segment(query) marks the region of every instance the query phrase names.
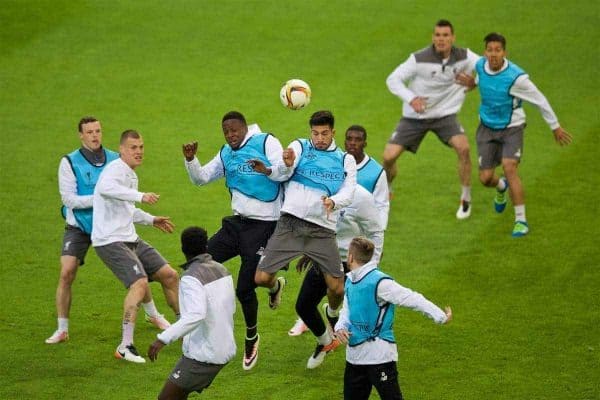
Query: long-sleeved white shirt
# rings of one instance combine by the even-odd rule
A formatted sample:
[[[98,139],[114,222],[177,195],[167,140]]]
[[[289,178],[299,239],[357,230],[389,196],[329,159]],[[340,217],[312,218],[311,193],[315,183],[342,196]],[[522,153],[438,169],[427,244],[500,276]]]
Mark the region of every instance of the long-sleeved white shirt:
[[[283,194],[283,190],[281,190],[277,199],[271,202],[264,202],[255,198],[249,197],[234,189],[231,192],[231,206],[234,214],[243,216],[247,218],[269,221],[274,221],[278,219],[280,215]],[[224,178],[225,174],[224,166],[219,153],[209,162],[206,165],[202,166],[196,156],[191,162],[185,161],[185,166],[191,181],[197,185],[204,185],[220,178]],[[265,143],[265,151],[267,158],[272,165],[282,160],[282,147],[280,141],[270,134]],[[253,136],[255,132],[249,130],[244,139],[242,145],[246,143],[249,138]]]
[[[464,101],[466,88],[456,82],[455,76],[459,73],[473,74],[479,56],[468,49],[454,48],[449,60],[442,60],[435,56],[434,51],[431,46],[410,55],[406,61],[400,65],[388,76],[386,83],[390,92],[402,99],[403,103],[403,116],[407,118],[422,119],[439,118],[458,113]],[[424,113],[418,113],[408,104],[416,97],[425,97],[427,106]],[[455,54],[462,54],[457,60]]]
[[[384,239],[384,228],[381,221],[381,215],[376,207],[373,195],[360,185],[357,185],[354,194],[353,199],[351,204],[340,211],[337,224],[336,237],[340,255],[342,261],[346,261],[349,245],[353,238],[361,235],[366,237],[374,243],[375,249],[372,260],[377,264],[379,263],[383,249]]]
[[[233,332],[234,328],[233,316],[235,311],[235,291],[231,274],[204,284],[197,277],[184,274],[180,281],[179,292],[180,319],[156,337],[165,344],[169,344],[183,337],[182,351],[185,356],[201,362],[216,364],[225,364],[235,356],[236,346]]]
[[[560,126],[558,119],[547,99],[529,78],[528,74],[523,74],[516,79],[509,91],[510,95],[535,105],[539,110],[543,118],[552,131]],[[524,124],[526,120],[526,115],[522,106],[513,110],[511,120],[507,127],[512,127]],[[502,68],[498,71],[493,71],[490,69],[487,60],[484,66],[486,73],[493,75],[500,73],[508,67],[508,62],[505,58]],[[475,81],[478,83],[478,76]]]
[[[349,205],[352,201],[356,184],[356,162],[353,156],[347,155],[344,159],[344,166],[345,178],[338,192],[330,197],[335,203],[334,210],[328,217],[326,211],[323,206],[322,200],[323,192],[295,181],[290,181],[286,183],[284,202],[281,211],[295,216],[306,221],[311,222],[335,232],[337,220],[339,210]],[[295,159],[292,167],[287,167],[281,158],[276,165],[271,166],[272,171],[268,178],[277,181],[286,181],[291,178],[300,160],[302,152],[302,146],[300,142],[296,140],[287,147],[294,151],[295,155]],[[332,151],[337,148],[334,140],[326,150]]]
[[[138,238],[134,223],[153,225],[154,216],[142,210],[135,207],[135,202],[141,202],[144,193],[138,191],[138,178],[134,170],[119,158],[106,166],[100,175],[94,191],[93,202],[93,225],[91,238],[93,247],[101,246],[116,242],[135,242]]]
[[[380,220],[383,226],[384,231],[387,227],[389,211],[389,188],[387,180],[387,176],[385,170],[384,170],[379,177],[375,185],[374,190],[372,194],[375,202],[375,206],[379,212],[380,216]],[[367,153],[364,158],[361,162],[357,164],[357,176],[359,176],[361,172],[360,171],[363,166],[368,163],[371,158]]]
[[[421,294],[404,287],[389,278],[380,282],[377,288],[377,300],[379,304],[389,303],[421,312],[439,324],[445,323],[447,319],[445,312],[428,300]],[[349,363],[357,365],[368,365],[379,364],[398,360],[397,345],[378,338],[372,341],[367,341],[354,347],[346,346],[346,359]],[[335,327],[335,331],[343,329],[348,330],[350,325],[349,316],[349,309],[353,305],[348,303],[347,295],[344,299],[339,319]],[[353,270],[346,274],[348,279],[355,282],[361,279],[378,265],[372,261],[359,268]]]

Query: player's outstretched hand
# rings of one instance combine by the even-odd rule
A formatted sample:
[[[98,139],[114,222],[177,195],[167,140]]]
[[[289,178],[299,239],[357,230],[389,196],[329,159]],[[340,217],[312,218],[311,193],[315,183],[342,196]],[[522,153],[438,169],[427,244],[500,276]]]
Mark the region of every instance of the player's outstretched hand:
[[[453,316],[452,310],[450,306],[446,306],[444,310],[447,318],[444,324],[447,324],[452,320]]]
[[[283,150],[282,156],[284,162],[287,167],[291,167],[293,164],[295,160],[295,153],[293,149],[291,148],[285,148],[287,149]]]
[[[185,144],[182,147],[183,154],[187,161],[189,162],[193,160],[197,152],[198,146],[198,142],[193,142]]]
[[[148,193],[144,193],[142,199],[142,203],[153,204],[157,203],[160,197],[161,196],[155,193],[149,192]]]
[[[157,217],[154,217],[153,226],[166,233],[172,233],[174,230],[174,224],[171,222],[170,217],[159,216],[155,216]]]
[[[157,339],[149,346],[148,352],[148,356],[149,358],[152,362],[156,360],[159,352],[165,345],[163,342]]]
[[[570,134],[561,127],[559,127],[555,129],[554,128],[553,133],[556,141],[559,145],[564,146],[569,144],[572,142],[572,138],[571,134]]]

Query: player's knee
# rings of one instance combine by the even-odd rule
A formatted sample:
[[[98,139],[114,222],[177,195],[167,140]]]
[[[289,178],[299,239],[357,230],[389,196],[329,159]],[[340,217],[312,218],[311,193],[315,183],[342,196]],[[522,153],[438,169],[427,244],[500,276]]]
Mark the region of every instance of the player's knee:
[[[269,284],[270,279],[269,275],[264,273],[265,272],[259,271],[257,270],[254,278],[255,282],[256,285],[261,286],[265,286],[268,282]]]
[[[479,179],[481,183],[485,186],[489,186],[487,187],[493,186],[493,173],[486,171],[481,171],[479,174]]]
[[[128,291],[135,291],[141,293],[143,297],[143,295],[148,288],[148,279],[145,277],[138,279],[132,283],[131,284],[128,289],[130,290]]]
[[[470,150],[468,144],[468,143],[463,146],[456,148],[456,152],[460,160],[468,161],[470,160],[469,156]]]
[[[511,177],[516,175],[518,163],[514,160],[505,160],[502,162],[502,166],[504,173],[507,177]]]
[[[76,269],[62,269],[61,272],[59,280],[59,285],[63,286],[64,287],[70,287],[74,281],[76,277]]]
[[[391,155],[385,152],[384,153],[382,158],[383,160],[383,167],[387,169],[393,168],[395,165],[396,161],[398,157],[396,156]]]
[[[479,179],[482,185],[483,184],[485,186],[490,186],[491,182],[491,177],[486,176],[482,175],[479,175]]]
[[[176,271],[171,267],[167,264],[167,265],[163,266],[155,276],[160,282],[163,286],[170,287],[176,286],[178,281],[178,275]]]
[[[396,161],[399,157],[403,151],[403,147],[401,146],[388,144],[385,148],[382,157],[383,162],[384,166],[388,168],[393,167]]]
[[[67,256],[62,256],[61,259],[61,269],[59,279],[61,285],[71,285],[74,280],[76,276],[79,265],[79,261],[75,257]]]

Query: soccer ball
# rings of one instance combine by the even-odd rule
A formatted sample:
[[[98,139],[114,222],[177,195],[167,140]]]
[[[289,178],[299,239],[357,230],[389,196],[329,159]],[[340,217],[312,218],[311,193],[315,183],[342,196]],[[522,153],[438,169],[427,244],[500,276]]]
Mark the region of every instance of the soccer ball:
[[[285,107],[295,110],[303,108],[310,103],[311,95],[311,89],[307,83],[299,79],[291,79],[284,84],[280,91],[280,100]]]

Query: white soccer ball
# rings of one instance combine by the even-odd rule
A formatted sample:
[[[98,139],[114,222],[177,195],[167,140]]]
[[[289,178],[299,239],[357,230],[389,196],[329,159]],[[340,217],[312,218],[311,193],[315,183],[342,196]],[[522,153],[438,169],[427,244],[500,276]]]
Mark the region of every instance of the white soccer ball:
[[[311,90],[309,85],[301,79],[291,79],[284,84],[280,91],[280,100],[285,107],[295,110],[303,108],[310,103],[311,97]]]

